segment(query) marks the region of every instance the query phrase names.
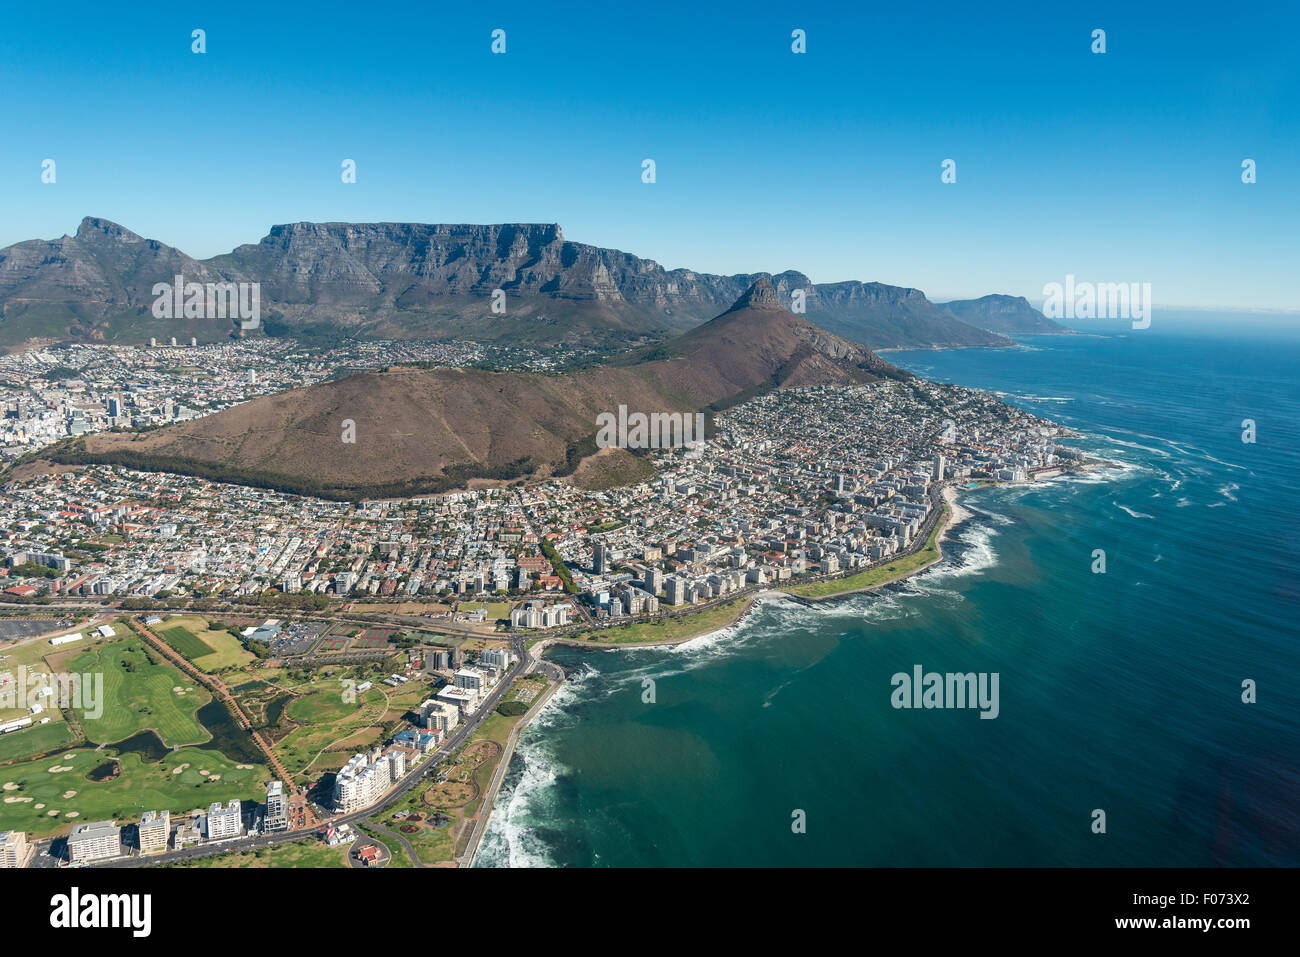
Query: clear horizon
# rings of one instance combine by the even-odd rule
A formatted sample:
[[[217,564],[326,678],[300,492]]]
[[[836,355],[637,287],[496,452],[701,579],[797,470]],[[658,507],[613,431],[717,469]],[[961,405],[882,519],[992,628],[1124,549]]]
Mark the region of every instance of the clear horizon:
[[[318,5],[310,18],[240,2],[198,13],[151,4],[118,12],[73,2],[54,28],[41,8],[15,9],[0,44],[0,77],[9,89],[8,148],[0,159],[0,246],[72,233],[84,216],[101,216],[202,259],[260,239],[274,222],[559,222],[570,240],[622,250],[673,268],[723,274],[800,270],[819,283],[861,279],[920,289],[936,302],[1002,293],[1042,303],[1044,285],[1070,274],[1095,282],[1150,282],[1155,305],[1167,309],[1292,314],[1300,303],[1295,222],[1300,218],[1300,135],[1291,44],[1300,16],[1288,9],[1223,10],[1209,32],[1200,21],[1106,3],[1080,11],[1020,6],[996,22],[971,5],[931,12],[818,13],[758,5],[740,19],[720,10],[663,4],[653,12],[601,10],[560,22],[528,6],[507,4],[490,12],[404,11],[401,29],[359,16],[347,5]],[[191,53],[193,28],[205,29],[207,53]],[[793,29],[806,30],[807,53],[791,53]],[[1091,53],[1093,29],[1106,29],[1106,53]],[[495,28],[506,29],[506,54],[490,52]],[[1243,160],[1256,161],[1257,183],[1241,182]],[[41,163],[57,162],[56,183],[41,183]],[[357,162],[356,183],[340,181],[345,158]],[[940,182],[945,159],[956,160],[956,183]],[[656,182],[641,182],[645,158],[656,160]]]

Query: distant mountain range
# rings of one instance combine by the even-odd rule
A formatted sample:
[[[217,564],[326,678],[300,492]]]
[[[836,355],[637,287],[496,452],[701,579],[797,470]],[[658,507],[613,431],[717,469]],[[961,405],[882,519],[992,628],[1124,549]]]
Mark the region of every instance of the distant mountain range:
[[[600,367],[560,374],[397,366],[251,400],[210,416],[142,433],[97,433],[62,442],[40,453],[45,460],[68,464],[99,463],[184,474],[339,499],[382,498],[446,491],[482,480],[499,481],[575,474],[575,481],[599,486],[639,480],[651,471],[646,461],[620,448],[596,449],[597,417],[622,407],[645,414],[718,410],[774,389],[914,378],[859,344],[829,333],[783,308],[781,296],[766,277],[759,277],[728,311],[680,336],[624,355]]]
[[[233,324],[223,320],[161,319],[152,316],[153,286],[182,274],[186,282],[255,282],[260,284],[263,324],[266,334],[325,337],[452,337],[536,345],[597,344],[613,349],[689,330],[723,311],[760,277],[767,277],[782,303],[791,304],[795,290],[806,292],[806,318],[828,331],[875,349],[1010,345],[1005,332],[1062,331],[1021,299],[994,296],[941,307],[919,290],[870,282],[815,283],[795,271],[724,276],[674,269],[620,251],[567,241],[557,224],[490,225],[301,223],[274,226],[261,241],[203,261],[104,219],[85,218],[74,236],[24,241],[0,250],[0,346],[13,347],[30,339],[140,343],[152,336],[220,340],[232,334]],[[506,313],[494,314],[490,307],[495,289],[505,291]],[[1002,310],[1001,300],[1020,305]]]
[[[1031,334],[1067,334],[1073,331],[1049,318],[1023,298],[999,294],[991,294],[978,299],[950,301],[942,305],[963,321],[982,329],[1008,335]]]

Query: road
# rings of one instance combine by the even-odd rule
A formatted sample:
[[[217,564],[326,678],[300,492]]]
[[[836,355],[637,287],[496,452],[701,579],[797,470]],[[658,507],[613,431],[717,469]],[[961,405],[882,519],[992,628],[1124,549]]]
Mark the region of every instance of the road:
[[[327,824],[359,823],[378,816],[403,799],[440,763],[448,759],[465,744],[482,723],[496,708],[515,680],[525,674],[532,664],[532,658],[523,649],[523,638],[510,641],[516,658],[514,664],[498,683],[472,718],[459,725],[438,750],[429,754],[415,770],[408,774],[377,803],[353,813],[329,818],[309,828],[240,838],[213,845],[200,845],[143,858],[136,856],[108,860],[87,865],[93,867],[139,867],[190,860],[211,855],[269,847],[310,837]],[[41,842],[37,847],[37,859],[43,857],[48,860],[50,842]],[[556,666],[543,662],[539,667],[550,675]]]
[[[135,867],[182,861],[239,850],[251,850],[304,839],[319,831],[325,823],[340,824],[362,822],[381,815],[417,787],[434,767],[454,754],[481,725],[484,719],[493,712],[516,679],[531,671],[538,671],[555,681],[563,681],[563,671],[558,665],[542,660],[534,661],[522,634],[513,634],[509,639],[515,663],[499,682],[472,719],[460,725],[438,750],[432,753],[376,804],[348,815],[334,817],[299,830],[252,836],[212,845],[201,845],[142,858],[133,856],[86,865],[97,867]],[[932,485],[930,511],[907,550],[886,560],[893,561],[922,548],[942,512],[941,492],[947,483]],[[696,613],[709,607],[759,591],[770,586],[753,585],[708,602],[655,617],[667,618]],[[34,867],[51,866],[55,863],[49,856],[51,841],[36,842],[36,852],[30,865]],[[531,637],[562,638],[574,631],[584,630],[590,626],[577,625]],[[865,569],[859,568],[828,576],[809,576],[800,582],[826,581],[859,573]],[[476,834],[480,837],[486,817],[476,827]],[[504,774],[504,755],[497,772]],[[150,613],[167,614],[167,609]],[[470,849],[476,847],[477,841],[471,841]]]

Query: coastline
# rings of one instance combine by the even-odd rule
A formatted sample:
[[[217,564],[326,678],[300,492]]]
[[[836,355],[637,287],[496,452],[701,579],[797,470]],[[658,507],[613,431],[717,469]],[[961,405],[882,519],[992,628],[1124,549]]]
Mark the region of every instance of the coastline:
[[[547,652],[554,644],[586,649],[599,648],[628,649],[673,646],[717,634],[740,623],[762,599],[776,596],[795,597],[801,601],[822,601],[877,589],[923,571],[942,559],[941,543],[955,526],[971,517],[972,513],[958,504],[956,489],[947,485],[941,494],[946,507],[933,534],[937,554],[933,559],[918,567],[865,587],[845,590],[832,595],[809,598],[793,596],[781,589],[763,589],[749,596],[741,607],[722,625],[707,625],[687,635],[659,641],[603,645],[563,638],[544,638],[525,652],[539,671]],[[549,688],[512,729],[483,799],[482,809],[465,852],[457,861],[457,867],[472,867],[484,834],[496,809],[496,800],[506,772],[514,754],[519,734],[563,685],[565,678],[561,672],[552,682]]]
[[[779,588],[764,588],[749,596],[738,610],[723,624],[706,625],[683,636],[654,641],[600,644],[564,638],[543,638],[526,652],[539,669],[550,647],[561,645],[583,649],[630,649],[675,646],[717,634],[740,623],[762,599],[778,596],[812,604],[873,591],[920,573],[932,567],[943,559],[942,544],[958,526],[973,517],[973,513],[960,504],[958,488],[946,484],[941,493],[944,511],[919,551],[933,544],[935,556],[920,565],[862,587],[846,588],[822,596],[801,596]],[[483,810],[460,866],[472,866],[483,835],[496,808],[495,804],[505,772],[514,753],[518,734],[564,684],[562,672],[550,689],[519,722],[512,731],[484,801]],[[999,487],[1002,482],[978,487]]]
[[[593,641],[556,637],[540,639],[531,649],[533,656],[540,660],[551,646],[560,645],[582,649],[630,649],[675,646],[713,635],[736,625],[763,599],[781,596],[807,602],[819,602],[870,591],[904,579],[927,569],[942,559],[941,543],[955,526],[967,520],[973,513],[959,505],[957,489],[947,485],[943,490],[942,496],[947,513],[940,518],[937,527],[932,533],[937,554],[934,558],[917,567],[905,570],[884,580],[860,587],[848,587],[823,596],[803,596],[789,590],[789,586],[764,588],[748,596],[741,607],[723,624],[709,624],[674,638],[632,642],[616,642],[600,643]],[[855,576],[844,576],[845,581]]]
[[[457,868],[468,868],[472,866],[495,808],[496,799],[515,750],[519,734],[564,684],[564,678],[561,672],[557,677],[550,677],[547,689],[511,729],[486,790],[469,842],[463,854],[455,860]],[[541,665],[540,657],[533,657],[534,661]]]

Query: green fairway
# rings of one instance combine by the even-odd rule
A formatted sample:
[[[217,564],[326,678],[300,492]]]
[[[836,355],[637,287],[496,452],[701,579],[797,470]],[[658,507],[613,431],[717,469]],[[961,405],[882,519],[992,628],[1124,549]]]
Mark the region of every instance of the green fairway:
[[[212,699],[208,691],[170,665],[152,663],[139,638],[128,637],[121,640],[94,647],[73,658],[66,666],[71,673],[103,675],[102,713],[96,718],[87,717],[86,701],[77,709],[88,740],[97,744],[119,742],[144,730],[154,729],[168,746],[203,743],[211,737],[197,719],[195,712]]]
[[[121,823],[138,818],[143,810],[169,810],[175,815],[206,807],[214,801],[260,800],[268,773],[263,765],[239,765],[217,752],[198,748],[183,748],[166,754],[159,763],[147,761],[138,753],[128,753],[114,759],[111,748],[100,751],[82,748],[38,761],[0,767],[0,830],[15,828],[41,838],[68,829],[77,821],[113,819]],[[120,774],[100,781],[92,781],[88,774],[117,760]]]
[[[57,748],[72,744],[74,737],[66,722],[59,720],[56,712],[53,720],[47,725],[37,725],[23,730],[0,736],[0,762],[23,759],[33,755],[42,754]]]

